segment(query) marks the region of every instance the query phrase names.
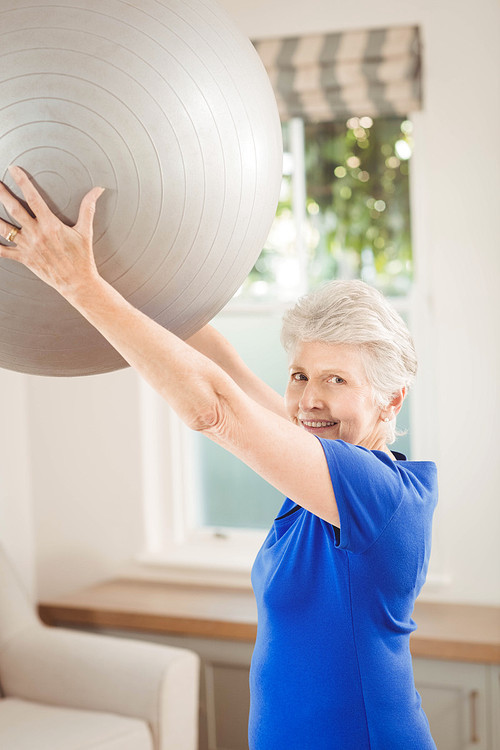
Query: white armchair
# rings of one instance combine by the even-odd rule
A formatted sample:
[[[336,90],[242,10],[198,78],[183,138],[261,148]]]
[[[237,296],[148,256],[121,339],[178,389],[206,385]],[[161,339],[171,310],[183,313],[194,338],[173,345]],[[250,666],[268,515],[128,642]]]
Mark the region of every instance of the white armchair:
[[[2,693],[0,700],[0,749],[5,750],[183,750],[197,750],[199,657],[191,651],[141,641],[47,627],[40,622],[23,590],[9,561],[0,548],[0,682]]]

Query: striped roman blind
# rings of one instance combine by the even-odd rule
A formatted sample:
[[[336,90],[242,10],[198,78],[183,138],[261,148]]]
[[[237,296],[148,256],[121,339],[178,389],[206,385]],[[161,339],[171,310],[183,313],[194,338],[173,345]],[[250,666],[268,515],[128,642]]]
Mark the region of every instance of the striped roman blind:
[[[289,38],[257,40],[253,42],[264,64],[275,92],[281,119],[287,120],[293,117],[301,117],[308,121],[323,121],[363,115],[378,116],[404,115],[421,108],[421,45],[418,27],[395,27],[395,28],[312,35]]]

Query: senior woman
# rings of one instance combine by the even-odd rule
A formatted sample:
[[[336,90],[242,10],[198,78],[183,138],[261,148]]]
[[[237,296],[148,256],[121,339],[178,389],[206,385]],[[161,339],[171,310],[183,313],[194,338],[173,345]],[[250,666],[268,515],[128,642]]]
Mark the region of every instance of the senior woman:
[[[254,563],[252,579],[258,605],[258,633],[251,669],[250,749],[257,750],[428,750],[435,748],[413,679],[408,637],[415,626],[411,617],[414,601],[425,579],[430,550],[432,516],[437,497],[435,464],[407,461],[387,447],[394,440],[395,420],[417,367],[413,346],[406,326],[380,294],[361,282],[333,282],[302,300],[284,317],[283,340],[290,356],[290,375],[284,401],[248,370],[228,343],[208,326],[185,343],[134,308],[98,274],[92,250],[92,223],[100,188],[95,188],[83,199],[77,224],[72,229],[58,222],[21,169],[10,170],[22,190],[34,217],[0,184],[0,199],[21,229],[0,220],[0,234],[16,243],[1,248],[0,255],[20,261],[63,295],[173,407],[185,422],[239,457],[287,497]]]

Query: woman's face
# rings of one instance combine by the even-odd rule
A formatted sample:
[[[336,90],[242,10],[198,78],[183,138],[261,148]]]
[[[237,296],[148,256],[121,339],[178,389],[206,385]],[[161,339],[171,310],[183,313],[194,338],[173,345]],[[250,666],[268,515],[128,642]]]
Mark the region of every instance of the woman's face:
[[[299,343],[292,356],[285,399],[286,409],[291,420],[308,432],[330,439],[339,439],[374,450],[386,449],[383,417],[391,415],[377,407],[374,402],[372,390],[367,378],[361,352],[356,346],[345,344],[334,344],[318,342]]]

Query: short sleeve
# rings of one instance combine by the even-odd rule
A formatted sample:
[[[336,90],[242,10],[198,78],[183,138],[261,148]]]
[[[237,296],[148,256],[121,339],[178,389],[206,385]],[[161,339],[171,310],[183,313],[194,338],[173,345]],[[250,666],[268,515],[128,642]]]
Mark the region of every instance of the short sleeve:
[[[418,490],[409,474],[400,468],[400,464],[383,451],[374,451],[339,440],[328,440],[319,437],[326,457],[340,518],[340,543],[336,546],[357,553],[362,553],[376,541],[390,522],[405,497],[418,495]]]

